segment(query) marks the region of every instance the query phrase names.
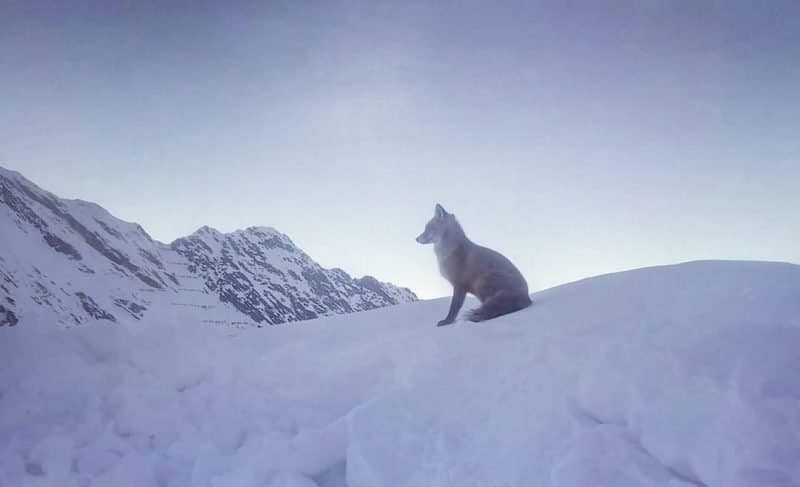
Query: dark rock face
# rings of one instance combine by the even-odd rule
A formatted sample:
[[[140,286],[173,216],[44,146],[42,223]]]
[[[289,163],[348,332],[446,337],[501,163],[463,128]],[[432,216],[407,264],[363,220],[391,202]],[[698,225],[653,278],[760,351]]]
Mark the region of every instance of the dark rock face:
[[[124,310],[130,314],[134,319],[139,320],[142,318],[143,312],[147,310],[147,307],[137,303],[122,298],[114,299],[114,304],[118,307]]]
[[[80,260],[83,258],[78,251],[72,246],[58,237],[51,234],[44,234],[44,240],[56,251],[66,255],[73,260]]]
[[[367,277],[355,279],[342,270],[322,268],[283,234],[271,228],[255,227],[227,234],[205,227],[168,245],[155,241],[137,224],[121,221],[97,205],[86,201],[62,199],[40,188],[17,173],[0,168],[0,260],[0,326],[24,323],[27,314],[43,317],[68,326],[95,320],[116,322],[122,319],[140,320],[160,306],[174,306],[201,322],[258,326],[310,319],[331,314],[353,312],[416,300],[413,292]],[[217,307],[219,312],[213,316],[208,314]]]
[[[13,311],[7,309],[2,305],[0,305],[0,327],[8,325],[9,326],[14,326],[18,323],[18,319]]]
[[[83,308],[92,318],[99,320],[106,320],[114,322],[118,321],[114,316],[103,309],[89,296],[82,292],[77,292],[76,295],[78,297]]]

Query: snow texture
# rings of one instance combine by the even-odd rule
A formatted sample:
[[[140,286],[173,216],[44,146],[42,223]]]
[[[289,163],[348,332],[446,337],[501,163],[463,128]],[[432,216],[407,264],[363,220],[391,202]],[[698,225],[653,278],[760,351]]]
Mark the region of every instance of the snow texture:
[[[537,293],[531,308],[484,323],[434,327],[449,306],[446,300],[413,303],[361,313],[333,316],[289,327],[239,329],[187,324],[164,310],[153,309],[147,319],[94,323],[67,329],[45,325],[0,328],[0,487],[34,486],[196,487],[403,487],[407,486],[708,487],[800,486],[800,267],[788,264],[741,262],[698,262],[601,276]]]

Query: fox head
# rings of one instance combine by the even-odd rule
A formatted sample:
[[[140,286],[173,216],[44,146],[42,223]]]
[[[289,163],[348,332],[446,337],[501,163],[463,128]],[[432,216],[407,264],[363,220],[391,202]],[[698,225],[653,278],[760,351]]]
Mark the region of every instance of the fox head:
[[[425,229],[415,240],[421,244],[439,243],[450,228],[459,227],[454,214],[447,213],[445,209],[438,203],[435,208],[435,213],[433,218],[426,224]]]

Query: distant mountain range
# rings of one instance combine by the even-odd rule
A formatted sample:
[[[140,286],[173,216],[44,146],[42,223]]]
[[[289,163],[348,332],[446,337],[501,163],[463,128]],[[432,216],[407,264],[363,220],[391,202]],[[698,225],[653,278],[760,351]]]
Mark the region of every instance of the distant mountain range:
[[[311,319],[321,316],[366,310],[417,300],[416,295],[410,290],[379,281],[373,277],[353,278],[341,269],[325,269],[295,245],[289,237],[270,227],[253,227],[227,234],[205,227],[168,245],[152,239],[140,225],[120,220],[98,205],[87,201],[62,199],[38,187],[16,172],[0,168],[0,326],[46,322],[75,325],[94,320],[113,322],[142,319],[151,313],[167,314],[170,318],[239,326],[260,326]]]

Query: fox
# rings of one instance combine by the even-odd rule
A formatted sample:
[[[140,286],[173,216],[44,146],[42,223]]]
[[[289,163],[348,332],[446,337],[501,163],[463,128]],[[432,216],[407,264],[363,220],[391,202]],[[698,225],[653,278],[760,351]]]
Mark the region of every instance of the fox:
[[[532,301],[529,295],[527,282],[522,274],[512,262],[500,253],[472,242],[466,235],[455,215],[447,212],[442,205],[437,203],[433,217],[426,225],[423,232],[415,239],[420,244],[433,244],[441,275],[453,285],[453,293],[448,314],[436,326],[445,326],[454,323],[463,305],[467,293],[474,295],[481,303],[480,307],[468,312],[465,319],[474,322],[484,321],[521,310],[531,305]]]

